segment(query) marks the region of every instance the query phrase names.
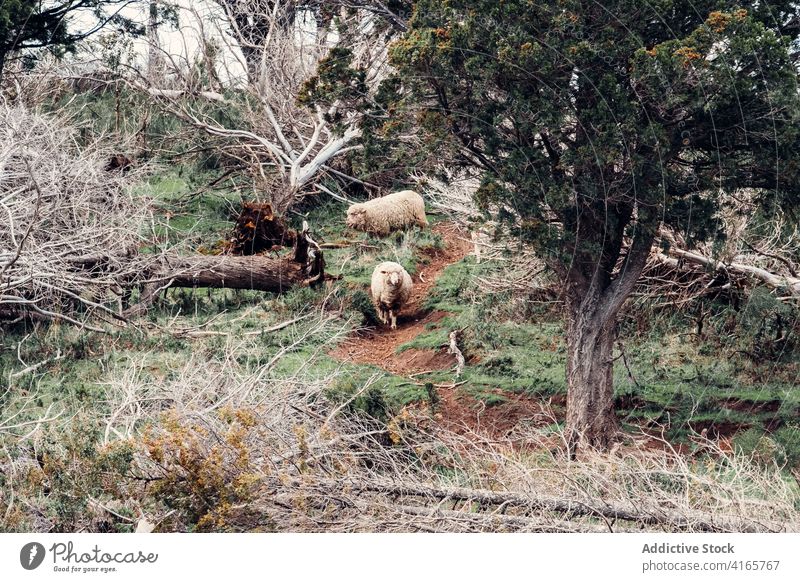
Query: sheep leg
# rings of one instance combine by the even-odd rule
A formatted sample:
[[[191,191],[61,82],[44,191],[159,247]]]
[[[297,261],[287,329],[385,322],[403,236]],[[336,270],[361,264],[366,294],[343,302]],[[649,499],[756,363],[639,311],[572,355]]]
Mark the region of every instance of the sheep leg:
[[[389,315],[391,319],[391,329],[396,329],[397,325],[396,324],[397,317],[395,311],[390,309],[389,314]]]

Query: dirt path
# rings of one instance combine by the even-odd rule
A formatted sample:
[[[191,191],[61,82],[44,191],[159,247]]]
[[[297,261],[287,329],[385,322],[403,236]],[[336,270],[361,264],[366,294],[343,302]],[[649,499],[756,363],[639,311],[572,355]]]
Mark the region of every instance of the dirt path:
[[[374,365],[394,374],[418,382],[422,379],[421,372],[452,369],[455,365],[455,357],[448,353],[447,345],[436,349],[409,349],[397,354],[397,348],[427,331],[425,327],[449,315],[441,311],[426,312],[423,306],[428,295],[445,268],[465,258],[473,249],[466,233],[451,223],[440,223],[432,229],[443,237],[445,248],[429,253],[430,263],[420,267],[413,277],[414,289],[410,300],[401,313],[396,331],[384,326],[354,334],[330,352],[331,356],[341,361]],[[513,394],[497,390],[506,400],[490,407],[457,387],[440,387],[437,392],[440,398],[439,411],[433,421],[450,431],[472,437],[479,435],[506,441],[515,446],[526,446],[525,442],[510,437],[518,425],[543,427],[553,422],[551,414],[541,400],[527,395]],[[427,410],[427,404],[417,403],[410,407]],[[555,405],[563,410],[563,401]]]
[[[392,330],[385,326],[353,335],[331,352],[332,356],[339,360],[361,364],[372,364],[396,375],[405,376],[429,370],[447,369],[455,365],[454,356],[448,354],[446,349],[434,350],[407,350],[399,354],[395,352],[399,346],[412,340],[425,331],[426,326],[445,317],[446,313],[439,311],[427,313],[422,309],[427,296],[446,267],[465,258],[473,250],[467,233],[452,223],[439,223],[432,229],[443,238],[445,248],[429,252],[430,263],[421,266],[413,277],[414,287],[409,303],[404,307],[398,319],[397,329]]]

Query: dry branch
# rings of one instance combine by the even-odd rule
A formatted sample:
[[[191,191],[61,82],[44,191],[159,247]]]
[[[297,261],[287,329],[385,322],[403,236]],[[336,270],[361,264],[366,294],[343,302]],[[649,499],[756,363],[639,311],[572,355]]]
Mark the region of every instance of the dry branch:
[[[169,331],[174,337],[186,338],[225,337],[230,337],[236,335],[231,332],[226,332],[215,330],[186,329]],[[240,333],[242,337],[256,336],[275,332],[286,328],[305,319],[309,318],[313,314],[306,314],[263,329]]]
[[[132,195],[129,185],[135,183],[137,170],[130,169],[124,173],[105,170],[112,152],[95,143],[78,148],[75,128],[58,117],[32,113],[21,107],[0,104],[0,229],[0,318],[36,317],[61,320],[85,325],[89,315],[95,313],[119,319],[118,304],[126,286],[137,280],[153,258],[137,255],[148,214],[146,201]]]
[[[454,355],[455,355],[457,362],[455,369],[455,377],[458,378],[460,377],[466,364],[465,359],[461,351],[458,347],[458,342],[459,330],[455,330],[449,333],[449,352]]]
[[[725,263],[705,256],[696,252],[688,251],[672,246],[668,251],[670,256],[665,256],[659,252],[658,259],[662,264],[678,269],[681,261],[701,266],[713,272],[728,275],[736,275],[744,277],[754,277],[770,288],[785,292],[794,296],[800,296],[800,278],[779,275],[758,267],[735,262]]]
[[[347,485],[354,491],[366,491],[439,500],[454,500],[498,507],[511,505],[532,510],[543,511],[562,514],[565,519],[578,516],[599,517],[651,525],[663,525],[671,531],[686,529],[709,532],[722,531],[739,531],[744,532],[757,531],[753,526],[727,523],[723,520],[715,519],[713,515],[699,514],[694,518],[681,514],[674,514],[666,511],[646,513],[630,507],[608,504],[601,504],[594,500],[570,500],[528,495],[512,492],[502,492],[456,487],[435,487],[419,484],[384,482],[358,482]]]

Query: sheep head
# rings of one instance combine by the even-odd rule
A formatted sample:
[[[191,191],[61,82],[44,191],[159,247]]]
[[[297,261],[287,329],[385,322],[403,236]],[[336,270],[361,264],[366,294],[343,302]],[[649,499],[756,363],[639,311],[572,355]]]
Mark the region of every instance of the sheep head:
[[[397,287],[402,282],[401,274],[396,270],[385,269],[380,271],[380,272],[384,279],[386,285],[391,288]]]
[[[354,204],[348,209],[346,223],[349,228],[361,229],[365,226],[367,210],[360,204]]]

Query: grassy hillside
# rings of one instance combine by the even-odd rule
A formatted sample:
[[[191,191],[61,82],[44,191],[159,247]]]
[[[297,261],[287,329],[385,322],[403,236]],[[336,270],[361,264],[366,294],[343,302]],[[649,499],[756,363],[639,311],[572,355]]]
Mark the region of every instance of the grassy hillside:
[[[435,227],[447,217],[431,216],[431,230],[412,230],[379,240],[345,229],[343,203],[321,199],[311,210],[290,215],[292,222],[308,220],[318,241],[347,244],[325,251],[328,272],[336,278],[319,290],[297,289],[281,295],[235,290],[170,289],[136,325],[101,334],[55,323],[18,322],[2,329],[0,354],[1,436],[7,455],[0,472],[3,495],[0,499],[1,530],[132,530],[141,512],[162,517],[162,529],[291,529],[289,522],[252,523],[237,513],[242,507],[260,506],[275,475],[347,474],[401,465],[441,484],[492,488],[492,478],[509,486],[521,477],[509,468],[524,465],[532,472],[559,464],[559,438],[566,399],[562,307],[546,276],[523,288],[498,289],[495,282],[514,279],[518,249],[512,240],[494,241],[500,251],[478,263],[472,255],[446,266],[430,288],[419,312],[437,316],[402,325],[419,327],[419,333],[399,343],[383,364],[356,363],[338,355],[337,345],[376,326],[367,291],[372,268],[383,259],[401,262],[411,274],[423,275],[447,245]],[[776,507],[800,509],[800,492],[796,479],[800,465],[800,352],[787,340],[776,353],[755,353],[759,322],[798,314],[758,291],[738,310],[725,303],[709,303],[711,325],[698,337],[691,311],[656,308],[644,294],[632,303],[621,324],[624,353],[615,366],[615,401],[630,442],[707,461],[682,468],[696,479],[729,482],[743,499],[774,496]],[[243,195],[225,185],[203,188],[216,177],[186,169],[157,170],[141,192],[156,199],[160,240],[180,241],[186,252],[211,252],[230,232],[232,215]],[[467,364],[462,376],[455,379],[447,346],[455,329]],[[594,484],[606,460],[570,464],[571,470]],[[372,434],[364,452],[350,454],[337,448],[354,434]],[[263,445],[295,459],[291,468],[263,464]],[[335,436],[341,414],[361,428]],[[765,490],[764,470],[779,476],[780,491]],[[434,363],[419,372],[403,354]],[[636,453],[629,470],[655,461]],[[33,435],[19,442],[37,419],[46,419]],[[693,509],[710,510],[709,500],[699,497]],[[665,475],[676,459],[659,457]],[[482,440],[488,435],[506,448],[496,449]],[[214,435],[227,445],[221,449],[207,440]],[[363,337],[378,342],[382,330]],[[493,478],[486,463],[497,463]]]

